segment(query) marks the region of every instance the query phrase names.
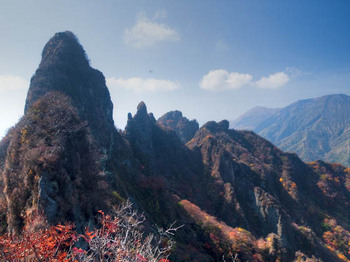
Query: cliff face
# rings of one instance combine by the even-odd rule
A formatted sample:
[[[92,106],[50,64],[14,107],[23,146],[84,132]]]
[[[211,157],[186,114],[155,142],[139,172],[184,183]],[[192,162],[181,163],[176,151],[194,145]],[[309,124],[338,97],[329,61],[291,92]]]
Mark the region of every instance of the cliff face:
[[[1,155],[2,187],[4,191],[8,208],[7,224],[9,231],[19,232],[24,217],[34,210],[38,209],[43,211],[51,224],[66,221],[74,221],[78,230],[83,230],[86,225],[94,222],[94,218],[98,209],[107,208],[105,198],[111,191],[110,187],[116,187],[117,174],[111,175],[110,168],[111,155],[119,157],[129,150],[125,148],[124,141],[115,128],[112,117],[113,105],[102,73],[90,67],[84,50],[72,32],[62,32],[54,35],[45,46],[42,55],[42,60],[31,81],[27,96],[24,116],[1,143]]]
[[[337,214],[338,211],[327,208],[329,199],[322,193],[319,187],[319,175],[302,162],[296,155],[283,153],[272,144],[249,131],[237,131],[228,129],[228,121],[223,121],[219,123],[209,122],[202,127],[188,145],[192,149],[198,148],[201,152],[206,169],[210,173],[215,185],[222,185],[214,191],[223,198],[217,202],[223,204],[214,216],[220,219],[232,228],[239,227],[243,228],[258,238],[264,238],[269,248],[269,259],[278,257],[285,261],[289,261],[300,251],[310,257],[314,255],[328,261],[336,259],[322,244],[322,231],[320,227],[325,216],[320,210],[324,211],[329,215],[339,219],[343,216],[348,218],[348,210],[341,209],[342,215]],[[308,229],[308,236],[303,231],[304,227]],[[224,236],[226,232],[222,232],[218,235]],[[245,238],[249,238],[250,235],[246,233]],[[206,220],[198,220],[204,224]],[[245,259],[251,259],[248,254]],[[234,240],[232,245],[237,245]],[[346,174],[342,173],[343,179]],[[342,167],[342,172],[346,169]]]
[[[20,121],[8,135],[11,139],[7,151],[8,153],[4,162],[3,174],[5,187],[4,191],[8,204],[8,215],[7,220],[9,232],[20,233],[24,216],[37,209],[44,211],[49,223],[54,224],[68,220],[74,221],[78,230],[83,230],[85,225],[93,220],[98,208],[104,208],[103,197],[102,177],[99,177],[98,151],[86,122],[81,121],[69,98],[61,93],[49,92],[35,102]]]
[[[148,114],[146,106],[142,101],[138,106],[137,112],[134,117],[129,118],[125,133],[130,144],[135,158],[140,164],[139,178],[140,186],[144,182],[146,187],[154,187],[169,196],[171,193],[183,195],[194,196],[201,190],[193,186],[200,179],[203,168],[200,157],[194,153],[185,146],[181,142],[174,131],[168,129],[158,125],[152,114]]]
[[[174,130],[179,137],[182,143],[186,143],[193,138],[195,134],[199,128],[199,126],[196,120],[189,120],[185,117],[184,117],[180,111],[172,111],[165,114],[157,120],[157,122],[160,126]]]
[[[130,116],[126,132],[137,158],[146,165],[142,168],[142,174],[146,177],[144,181],[153,181],[157,177],[161,190],[148,201],[156,199],[159,206],[157,215],[154,219],[160,221],[169,221],[177,216],[177,220],[184,223],[186,235],[178,234],[178,248],[177,259],[186,261],[195,260],[201,253],[201,262],[211,258],[219,260],[218,250],[226,254],[235,249],[243,261],[259,258],[263,261],[279,259],[288,261],[295,258],[321,258],[325,261],[336,261],[337,257],[324,246],[324,219],[329,216],[346,225],[349,217],[348,208],[332,207],[328,203],[339,201],[343,207],[349,206],[349,190],[344,186],[337,189],[337,196],[325,193],[323,188],[335,188],[322,179],[321,172],[332,174],[328,181],[339,179],[344,182],[348,176],[345,167],[338,166],[339,171],[337,175],[330,169],[320,171],[317,163],[310,166],[302,162],[296,155],[283,152],[264,139],[249,131],[240,131],[230,130],[228,121],[209,122],[199,129],[193,139],[186,145],[188,149],[184,148],[173,137],[175,132],[168,132],[169,128],[164,129],[154,121],[153,116],[146,113],[145,106],[142,102],[134,118]],[[195,240],[189,241],[188,236],[189,232],[195,235]],[[258,248],[257,243],[263,243],[264,248]],[[164,207],[172,207],[171,213]],[[146,192],[155,192],[149,187]]]
[[[44,48],[42,62],[32,80],[27,99],[25,115],[0,143],[0,190],[0,227],[14,233],[18,233],[23,223],[23,218],[35,210],[43,211],[49,222],[53,224],[65,221],[73,221],[79,230],[93,224],[97,210],[111,211],[115,205],[127,198],[132,200],[136,208],[144,212],[150,223],[166,227],[175,221],[185,226],[175,234],[177,244],[170,261],[221,261],[223,256],[238,254],[239,261],[291,261],[301,259],[315,261],[342,261],[340,254],[347,256],[349,250],[342,244],[350,239],[350,170],[340,165],[328,164],[321,161],[305,164],[294,154],[285,153],[266,140],[252,132],[229,129],[229,121],[209,122],[198,129],[197,121],[190,121],[177,111],[168,113],[156,121],[143,102],[139,104],[135,116],[129,115],[125,131],[118,133],[114,127],[111,113],[112,105],[102,74],[90,67],[84,51],[71,32],[57,33]]]
[[[77,110],[79,116],[82,121],[87,121],[92,134],[95,138],[103,147],[108,148],[111,142],[111,137],[114,130],[114,124],[112,116],[113,110],[113,105],[111,101],[109,92],[105,84],[105,78],[101,72],[90,67],[87,57],[84,50],[72,32],[64,32],[62,33],[56,33],[45,46],[42,53],[42,60],[31,81],[27,96],[25,108],[25,113],[27,113],[35,102],[47,93],[53,91],[58,91],[70,97],[73,105]]]

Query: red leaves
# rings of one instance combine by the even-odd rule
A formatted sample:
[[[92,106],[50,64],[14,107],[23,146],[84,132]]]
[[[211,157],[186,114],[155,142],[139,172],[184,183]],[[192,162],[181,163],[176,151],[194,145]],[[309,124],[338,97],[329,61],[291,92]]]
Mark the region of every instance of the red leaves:
[[[77,256],[78,256],[82,255],[86,253],[86,251],[80,248],[74,247],[72,250],[74,255]]]
[[[332,219],[325,219],[324,222],[324,226],[329,229],[328,231],[324,232],[323,236],[322,237],[326,244],[326,247],[331,250],[337,253],[338,257],[345,261],[350,261],[350,232],[345,229],[341,226],[337,224],[336,220]]]
[[[85,235],[79,235],[88,243],[92,242],[91,241],[96,235],[93,231],[89,231],[88,228],[85,232]]]
[[[163,241],[165,235],[159,238],[152,236],[144,237],[139,225],[144,221],[144,217],[131,208],[131,203],[127,202],[126,204],[121,206],[114,217],[99,211],[101,215],[99,228],[87,229],[82,235],[78,235],[72,224],[57,225],[49,227],[45,222],[40,224],[33,222],[37,220],[45,221],[41,215],[37,214],[27,221],[21,235],[15,236],[5,235],[0,237],[0,261],[27,261],[58,262],[99,261],[103,258],[106,261],[131,261],[146,262],[150,261],[167,262],[171,262],[166,258],[170,253],[172,243]],[[87,246],[86,251],[74,245],[80,239],[85,239]],[[166,232],[176,231],[176,229],[169,228]]]
[[[3,251],[0,255],[1,258],[10,261],[22,261],[26,260],[45,261],[51,261],[55,262],[62,261],[71,261],[68,257],[69,248],[77,241],[72,238],[75,233],[71,224],[53,226],[48,228],[34,229],[30,227],[34,219],[36,219],[39,214],[31,220],[27,221],[27,225],[23,230],[22,235],[13,237],[6,235],[0,238],[0,247]]]
[[[148,260],[142,256],[140,255],[136,255],[136,258],[138,262],[147,262]]]

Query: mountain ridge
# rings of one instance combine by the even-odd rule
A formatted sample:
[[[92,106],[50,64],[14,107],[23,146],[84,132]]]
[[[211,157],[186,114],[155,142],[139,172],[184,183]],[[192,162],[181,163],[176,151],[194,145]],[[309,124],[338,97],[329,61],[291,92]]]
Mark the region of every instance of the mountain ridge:
[[[253,130],[268,118],[279,111],[280,109],[276,108],[276,109],[264,107],[257,106],[248,111],[239,117],[235,120],[230,122],[230,126],[231,126],[237,129],[242,129]]]
[[[277,111],[258,122],[247,118],[243,121],[248,121],[252,130],[273,142],[284,150],[297,153],[304,161],[311,161],[319,159],[325,160],[331,162],[339,162],[349,166],[350,162],[349,152],[350,122],[347,117],[350,112],[350,97],[344,94],[334,94],[312,99],[300,100],[288,106]],[[242,124],[243,116],[240,124],[236,122],[236,127],[244,128],[249,126]]]
[[[84,62],[71,61],[83,65],[72,72],[68,56],[54,55],[65,51],[65,45],[60,43],[53,53],[44,47],[43,64],[53,55],[54,62],[47,67],[41,64],[31,83],[25,115],[0,143],[0,190],[0,231],[18,233],[23,225],[23,215],[40,210],[51,224],[69,221],[75,223],[78,231],[95,224],[98,211],[110,212],[127,198],[131,200],[136,208],[145,214],[148,225],[155,224],[165,227],[176,221],[184,227],[175,233],[176,247],[170,257],[170,261],[220,261],[225,257],[237,254],[237,261],[298,261],[302,259],[312,261],[342,261],[338,254],[348,257],[348,248],[336,245],[343,242],[334,230],[341,228],[344,236],[350,235],[350,170],[340,165],[328,164],[321,161],[306,164],[295,154],[283,152],[270,142],[250,131],[239,131],[230,129],[228,120],[218,122],[210,121],[200,127],[194,121],[190,121],[179,112],[170,112],[157,121],[144,102],[139,102],[135,116],[129,113],[126,130],[118,132],[112,124],[110,116],[111,100],[101,74],[88,67],[85,55],[78,55]],[[86,90],[100,90],[103,98],[91,95],[78,83],[85,83]],[[54,36],[72,39],[72,32],[62,32]],[[86,102],[93,97],[96,99],[90,107]],[[56,82],[58,77],[67,80],[63,82]],[[146,225],[145,230],[153,231],[152,227]]]

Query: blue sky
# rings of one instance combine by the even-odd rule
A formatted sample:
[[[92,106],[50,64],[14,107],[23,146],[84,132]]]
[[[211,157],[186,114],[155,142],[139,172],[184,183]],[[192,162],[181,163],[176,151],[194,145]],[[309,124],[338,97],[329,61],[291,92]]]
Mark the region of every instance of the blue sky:
[[[201,125],[209,120],[233,120],[254,106],[281,107],[301,99],[336,93],[350,94],[350,1],[294,0],[239,1],[231,0],[211,1],[205,0],[179,1],[161,0],[140,0],[136,1],[118,0],[93,1],[89,0],[22,0],[0,1],[0,136],[4,135],[6,130],[15,123],[23,113],[24,102],[30,79],[39,65],[42,48],[56,32],[70,30],[76,34],[87,53],[93,67],[102,71],[106,78],[115,108],[114,116],[117,127],[124,128],[128,111],[134,113],[138,102],[143,100],[157,118],[171,110],[181,110],[189,119],[197,119]]]

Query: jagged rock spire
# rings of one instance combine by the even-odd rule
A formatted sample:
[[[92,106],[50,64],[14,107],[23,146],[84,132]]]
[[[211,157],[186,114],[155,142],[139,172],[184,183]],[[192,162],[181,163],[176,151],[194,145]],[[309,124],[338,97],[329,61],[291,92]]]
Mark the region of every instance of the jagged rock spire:
[[[161,117],[159,118],[157,122],[160,126],[174,130],[180,139],[182,143],[186,143],[193,138],[196,132],[198,131],[199,127],[198,122],[195,120],[190,120],[183,116],[182,112],[175,110],[176,111],[171,111],[165,114]]]
[[[147,111],[147,107],[143,101],[138,104],[136,113],[133,118],[129,112],[126,129],[125,127],[126,136],[130,142],[133,149],[141,147],[143,151],[144,151],[150,154],[153,150],[152,137],[152,130],[154,126],[154,117],[149,115]]]
[[[43,49],[41,62],[34,76],[32,77],[26,100],[25,113],[29,110],[35,102],[46,94],[52,91],[58,91],[66,95],[71,98],[73,105],[77,109],[79,116],[83,121],[87,121],[92,133],[97,141],[104,147],[108,147],[111,142],[111,134],[114,130],[114,122],[112,117],[113,107],[109,92],[106,86],[103,74],[99,71],[90,67],[85,51],[78,41],[77,37],[71,32],[67,31],[55,34],[48,42]]]
[[[77,38],[73,33],[69,31],[61,32],[55,34],[48,42],[45,46],[42,52],[42,59],[40,67],[48,66],[53,63],[67,63],[72,66],[87,67],[89,66],[89,62],[86,54],[83,48],[80,44]]]
[[[138,104],[137,109],[137,114],[147,114],[147,108],[146,104],[142,101]]]

